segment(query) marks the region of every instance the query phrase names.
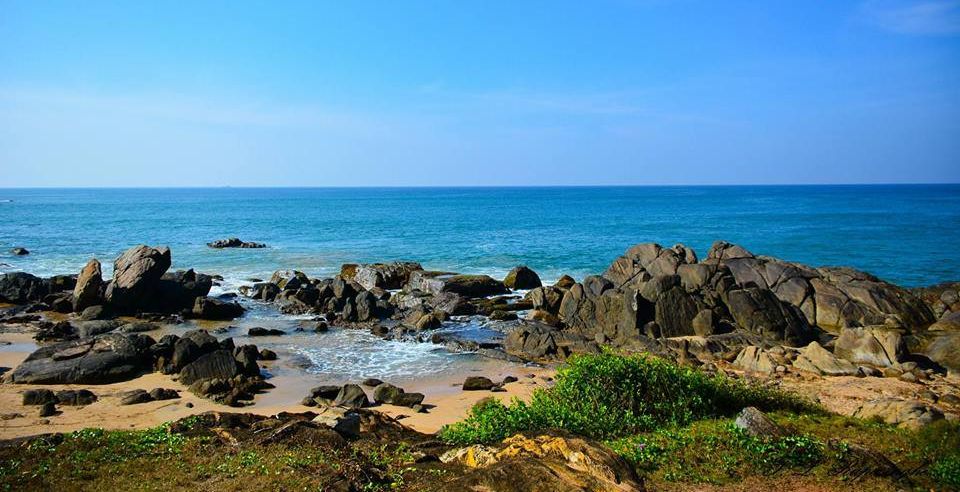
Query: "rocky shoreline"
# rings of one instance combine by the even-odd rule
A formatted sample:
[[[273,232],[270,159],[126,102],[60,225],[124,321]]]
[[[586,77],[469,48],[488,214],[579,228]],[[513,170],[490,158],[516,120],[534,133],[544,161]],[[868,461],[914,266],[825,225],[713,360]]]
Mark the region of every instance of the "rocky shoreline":
[[[516,362],[554,363],[578,353],[598,353],[606,347],[629,352],[648,352],[685,365],[774,380],[795,377],[885,377],[946,390],[943,394],[918,389],[919,399],[870,403],[857,411],[862,415],[878,415],[890,422],[917,425],[956,414],[959,395],[940,382],[955,380],[960,367],[960,301],[957,282],[909,290],[848,267],[812,267],[752,253],[740,246],[717,241],[701,262],[689,247],[638,243],[612,262],[606,272],[577,281],[565,275],[553,285],[543,285],[539,276],[526,266],[517,266],[501,281],[488,276],[426,270],[416,262],[345,264],[334,278],[311,278],[297,270],[276,271],[269,280],[242,286],[239,293],[251,301],[273,305],[282,313],[312,316],[318,333],[330,328],[367,330],[381,338],[443,345],[448,348]],[[22,272],[0,275],[0,301],[17,305],[0,314],[0,322],[35,326],[42,347],[4,375],[5,382],[32,384],[100,384],[126,380],[154,371],[173,375],[194,393],[228,405],[241,406],[272,386],[261,373],[260,361],[276,358],[276,354],[252,345],[234,346],[232,339],[218,340],[201,329],[153,340],[148,334],[160,323],[178,323],[185,319],[228,320],[243,316],[244,308],[232,295],[208,296],[218,277],[189,270],[170,272],[171,251],[142,245],[127,250],[114,261],[113,278],[103,279],[99,261],[93,258],[79,274],[40,278]],[[478,318],[499,335],[483,342],[439,333],[436,328]],[[313,392],[306,399],[339,406],[337,394],[345,392],[360,396],[355,387]],[[276,336],[283,333],[252,329],[248,335]]]

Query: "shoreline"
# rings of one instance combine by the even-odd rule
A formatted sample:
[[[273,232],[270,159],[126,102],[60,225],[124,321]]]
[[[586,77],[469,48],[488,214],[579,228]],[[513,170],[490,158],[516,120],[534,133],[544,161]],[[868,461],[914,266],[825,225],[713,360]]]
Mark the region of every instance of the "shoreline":
[[[252,404],[237,408],[221,404],[193,394],[171,376],[153,372],[130,380],[111,384],[0,384],[0,416],[21,415],[0,420],[0,440],[19,438],[58,432],[70,432],[87,428],[103,428],[109,430],[144,429],[206,412],[239,412],[270,416],[285,412],[295,413],[317,411],[315,407],[304,406],[300,402],[312,387],[333,382],[305,373],[299,375],[285,374],[267,379],[276,387],[256,396]],[[475,403],[490,396],[507,403],[514,398],[529,399],[535,389],[550,386],[542,377],[550,377],[556,372],[553,367],[505,366],[499,371],[480,374],[496,381],[508,376],[517,377],[517,381],[503,385],[505,392],[463,391],[460,387],[467,373],[458,373],[402,385],[407,392],[422,392],[425,396],[424,403],[433,406],[425,413],[417,413],[406,407],[382,404],[365,408],[400,420],[407,427],[426,434],[433,434],[443,426],[461,420]],[[38,406],[22,406],[22,392],[32,389],[48,389],[54,391],[88,389],[98,396],[98,401],[86,406],[58,406],[59,415],[46,418],[37,417]],[[32,333],[25,331],[0,332],[0,343],[9,341],[12,345],[0,345],[0,367],[15,368],[29,355],[29,351],[10,351],[9,347],[33,344]],[[178,389],[181,398],[130,405],[120,405],[122,393],[137,389],[150,390],[156,388]],[[263,364],[268,371],[278,363],[273,361]],[[372,388],[364,387],[368,396],[372,396]]]

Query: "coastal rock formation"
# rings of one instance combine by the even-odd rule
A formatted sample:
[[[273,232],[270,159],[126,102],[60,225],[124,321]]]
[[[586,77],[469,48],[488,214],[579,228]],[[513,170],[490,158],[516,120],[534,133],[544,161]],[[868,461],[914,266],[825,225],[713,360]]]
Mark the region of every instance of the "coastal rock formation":
[[[152,360],[148,349],[155,343],[150,337],[138,334],[115,334],[111,333],[94,338],[58,343],[42,347],[31,354],[10,374],[10,381],[23,384],[105,384],[127,380],[149,371]]]
[[[431,294],[452,293],[471,298],[482,297],[504,294],[509,292],[502,282],[496,280],[486,275],[462,275],[439,272],[416,271],[410,275],[410,279],[405,288],[408,292],[415,290]]]
[[[232,237],[234,238],[222,239],[207,243],[208,247],[216,249],[231,248],[250,248],[257,249],[266,247],[265,243],[253,242],[246,242],[239,239],[240,238]]]

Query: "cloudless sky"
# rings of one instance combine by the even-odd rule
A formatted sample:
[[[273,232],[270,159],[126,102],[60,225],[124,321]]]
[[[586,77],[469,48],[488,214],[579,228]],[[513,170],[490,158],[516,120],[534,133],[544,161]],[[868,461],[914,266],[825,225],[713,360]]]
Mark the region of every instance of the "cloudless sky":
[[[710,184],[960,182],[960,0],[770,1],[660,0],[566,1],[222,1],[0,1],[0,186],[224,186]]]

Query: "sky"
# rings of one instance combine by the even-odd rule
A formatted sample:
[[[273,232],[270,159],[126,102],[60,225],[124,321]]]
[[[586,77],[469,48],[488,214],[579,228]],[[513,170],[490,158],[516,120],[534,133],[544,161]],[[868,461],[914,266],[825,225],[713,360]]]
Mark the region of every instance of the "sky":
[[[698,1],[688,0],[532,1],[170,1],[0,1],[0,187],[69,186],[421,186],[898,183],[960,183],[960,0],[843,0]]]

